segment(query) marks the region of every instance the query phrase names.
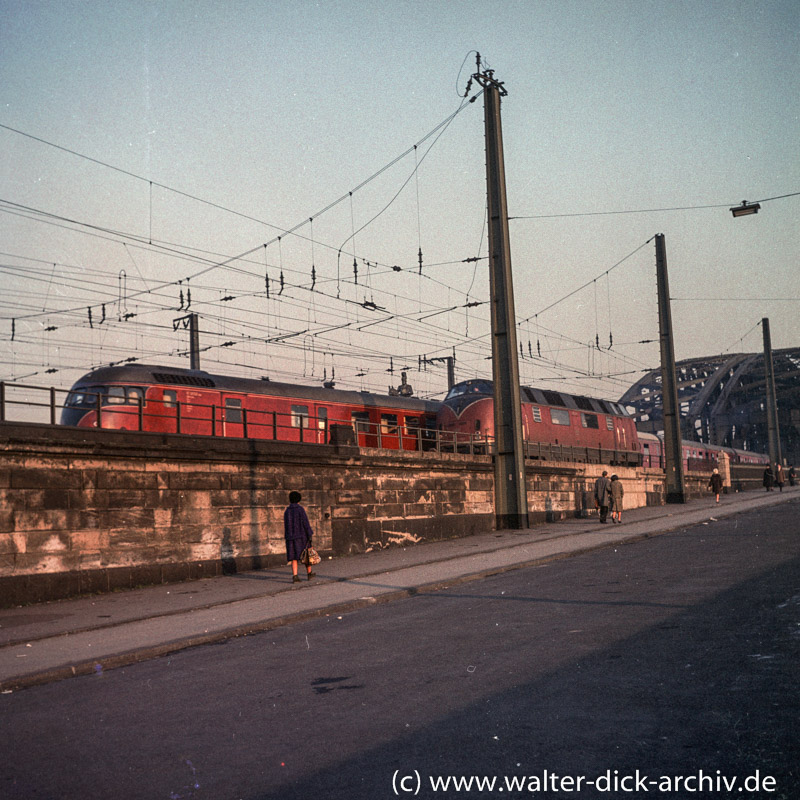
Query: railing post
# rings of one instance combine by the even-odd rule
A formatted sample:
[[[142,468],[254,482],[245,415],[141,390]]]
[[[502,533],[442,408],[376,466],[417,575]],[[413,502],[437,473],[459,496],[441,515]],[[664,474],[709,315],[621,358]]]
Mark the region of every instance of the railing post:
[[[217,408],[216,404],[212,404],[211,409],[211,436],[216,438],[216,412]]]
[[[97,416],[96,425],[98,429],[102,429],[102,395],[99,391],[96,396],[96,412]]]
[[[138,428],[139,432],[143,432],[143,420],[144,398],[140,396],[137,397],[138,413]]]
[[[277,440],[278,438],[277,412],[273,410],[272,414],[273,440]]]
[[[379,421],[377,424],[376,422],[378,448],[382,448],[382,425]]]
[[[50,424],[55,426],[56,422],[56,391],[54,387],[50,387]]]
[[[176,407],[176,433],[179,434],[181,433],[181,403],[178,399]]]
[[[248,428],[247,413],[247,409],[243,407],[242,412],[243,436],[244,439],[248,438]]]

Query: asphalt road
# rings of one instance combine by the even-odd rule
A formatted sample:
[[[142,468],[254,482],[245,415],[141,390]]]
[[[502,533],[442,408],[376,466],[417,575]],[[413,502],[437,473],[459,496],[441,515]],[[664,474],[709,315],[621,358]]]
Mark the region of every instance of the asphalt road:
[[[119,669],[0,696],[0,738],[3,754],[1,798],[156,798],[375,800],[394,797],[543,798],[794,798],[799,796],[800,689],[800,502],[794,501],[759,511],[350,613],[325,617]],[[436,792],[431,781],[496,777],[494,788],[450,784]],[[504,781],[525,777],[521,791]]]

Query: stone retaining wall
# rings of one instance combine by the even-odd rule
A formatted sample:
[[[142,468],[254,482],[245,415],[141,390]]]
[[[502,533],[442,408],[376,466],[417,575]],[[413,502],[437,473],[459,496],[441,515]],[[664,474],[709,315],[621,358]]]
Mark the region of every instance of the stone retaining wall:
[[[493,466],[491,456],[363,450],[350,446],[321,446],[254,440],[217,439],[131,432],[84,430],[0,422],[0,603],[8,605],[285,564],[282,516],[291,490],[300,491],[315,532],[315,544],[323,553],[337,556],[470,534],[494,528]],[[527,463],[528,497],[531,523],[593,515],[592,487],[602,465]],[[663,476],[659,471],[619,468],[627,509],[663,502]]]

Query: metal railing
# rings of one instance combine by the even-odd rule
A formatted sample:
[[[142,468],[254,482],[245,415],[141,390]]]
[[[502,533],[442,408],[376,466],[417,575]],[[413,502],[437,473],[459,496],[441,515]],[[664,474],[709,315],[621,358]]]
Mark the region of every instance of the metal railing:
[[[0,422],[10,421],[57,425],[59,413],[66,409],[75,409],[94,416],[92,428],[96,429],[282,441],[315,444],[331,443],[334,427],[352,430],[352,444],[372,448],[478,454],[491,452],[492,442],[483,437],[439,430],[422,425],[399,424],[395,421],[340,420],[303,413],[252,409],[221,404],[188,403],[177,400],[145,400],[140,396],[132,403],[130,395],[110,402],[108,393],[84,391],[80,393],[91,400],[77,406],[65,404],[70,392],[60,389],[0,381]]]
[[[118,398],[118,402],[108,402],[110,395],[100,392],[81,392],[92,401],[79,406],[65,405],[70,392],[60,389],[0,381],[0,421],[10,421],[9,413],[19,422],[34,422],[57,425],[60,410],[76,408],[95,415],[93,428],[199,436],[253,439],[319,444],[344,443],[349,435],[353,444],[366,448],[476,455],[494,455],[495,438],[482,435],[442,430],[422,425],[410,425],[391,418],[377,422],[358,419],[340,420],[294,412],[250,409],[222,404],[188,403],[176,400],[145,400],[139,395],[133,403],[130,395]],[[637,452],[554,444],[543,442],[524,442],[525,457],[532,460],[630,465],[640,463],[641,457]]]

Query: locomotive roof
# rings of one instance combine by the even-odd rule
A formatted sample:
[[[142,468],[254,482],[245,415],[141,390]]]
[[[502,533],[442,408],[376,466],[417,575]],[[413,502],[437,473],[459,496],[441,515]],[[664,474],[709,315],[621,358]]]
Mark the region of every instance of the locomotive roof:
[[[421,413],[426,412],[435,413],[442,403],[419,398],[377,394],[372,392],[344,390],[313,386],[227,376],[209,373],[205,371],[154,365],[135,364],[99,368],[86,374],[76,381],[72,388],[118,383],[153,384],[181,387],[205,388],[221,391],[313,400],[320,403],[324,402],[411,410]]]
[[[557,406],[579,411],[586,411],[592,413],[601,413],[629,417],[629,413],[616,402],[572,394],[565,392],[521,386],[520,391],[522,401],[542,406]],[[471,395],[484,396],[492,395],[493,389],[493,381],[484,379],[474,379],[455,384],[450,390],[444,401],[449,405]]]

